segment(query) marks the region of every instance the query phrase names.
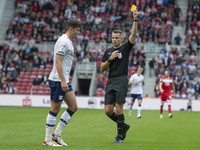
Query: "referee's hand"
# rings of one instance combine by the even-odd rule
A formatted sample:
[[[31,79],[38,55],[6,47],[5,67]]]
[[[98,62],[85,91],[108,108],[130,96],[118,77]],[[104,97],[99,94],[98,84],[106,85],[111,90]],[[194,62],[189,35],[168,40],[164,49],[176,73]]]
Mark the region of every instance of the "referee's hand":
[[[113,60],[117,57],[118,57],[119,51],[117,50],[113,52],[110,57],[112,61]]]
[[[134,21],[135,20],[139,19],[138,18],[138,12],[136,8],[133,12]]]

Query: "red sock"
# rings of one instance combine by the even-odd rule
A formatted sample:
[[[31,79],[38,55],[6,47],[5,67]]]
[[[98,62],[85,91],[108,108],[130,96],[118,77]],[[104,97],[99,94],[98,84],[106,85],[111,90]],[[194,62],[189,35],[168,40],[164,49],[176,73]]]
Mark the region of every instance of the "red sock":
[[[160,114],[163,114],[163,105],[161,105],[160,108]]]
[[[171,113],[171,105],[168,105],[168,111],[170,115]]]

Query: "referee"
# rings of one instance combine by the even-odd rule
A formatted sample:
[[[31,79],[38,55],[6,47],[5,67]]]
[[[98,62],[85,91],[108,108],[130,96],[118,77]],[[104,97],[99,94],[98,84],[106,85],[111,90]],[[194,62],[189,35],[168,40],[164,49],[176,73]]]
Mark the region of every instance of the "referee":
[[[128,81],[127,77],[128,71],[128,67],[129,55],[132,48],[135,42],[136,35],[137,31],[138,11],[135,9],[133,13],[133,18],[134,18],[132,27],[132,31],[128,39],[128,42],[121,44],[121,43],[123,39],[121,30],[113,30],[112,33],[112,41],[113,47],[106,50],[102,58],[102,63],[100,67],[101,71],[102,72],[103,72],[108,68],[109,68],[109,72],[108,81],[106,89],[105,100],[105,114],[117,124],[118,133],[116,139],[113,143],[122,143],[126,136],[126,132],[128,131],[130,127],[129,124],[124,123],[123,104],[124,106],[126,95],[127,95],[128,85]],[[116,114],[114,111],[114,107],[116,107]]]

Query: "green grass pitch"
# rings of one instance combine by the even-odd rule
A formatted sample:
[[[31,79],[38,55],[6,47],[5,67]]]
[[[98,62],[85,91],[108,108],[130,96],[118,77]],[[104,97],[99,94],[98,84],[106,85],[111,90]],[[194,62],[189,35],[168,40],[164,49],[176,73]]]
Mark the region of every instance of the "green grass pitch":
[[[136,110],[133,111],[132,117],[127,116],[128,111],[124,111],[126,123],[130,123],[131,127],[127,134],[127,136],[123,143],[117,144],[112,143],[117,132],[116,124],[106,117],[103,110],[79,109],[62,133],[63,140],[68,144],[68,147],[56,148],[42,146],[45,134],[45,127],[46,117],[50,108],[17,107],[0,107],[0,150],[30,150],[53,149],[83,150],[149,150],[200,150],[200,112],[194,112],[176,111],[172,112],[174,116],[173,118],[169,119],[166,111],[164,111],[164,119],[159,119],[159,111],[142,111],[143,119],[136,119]],[[57,117],[57,123],[62,113],[65,109],[61,109],[61,111]]]

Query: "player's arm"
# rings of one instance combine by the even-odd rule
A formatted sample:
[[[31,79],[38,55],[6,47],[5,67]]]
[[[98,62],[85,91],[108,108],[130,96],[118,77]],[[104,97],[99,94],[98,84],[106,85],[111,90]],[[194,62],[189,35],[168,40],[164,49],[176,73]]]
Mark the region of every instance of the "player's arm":
[[[130,33],[129,39],[130,43],[134,44],[135,43],[136,35],[138,27],[138,22],[137,24],[138,16],[138,11],[135,9],[133,13],[133,17],[134,21],[133,22],[131,34]]]
[[[142,84],[143,85],[145,85],[144,79],[143,77]]]
[[[163,93],[162,84],[163,84],[160,80],[159,86],[160,92]]]
[[[115,51],[111,54],[111,55],[106,61],[101,63],[100,67],[100,71],[103,72],[108,68],[112,60],[114,60],[118,55],[119,51],[117,50]]]
[[[65,56],[60,55],[56,55],[56,68],[59,76],[61,80],[61,87],[64,92],[68,91],[69,89],[68,85],[65,80],[63,72],[62,61],[64,57]]]
[[[134,84],[138,84],[140,82],[138,81],[134,81],[135,79],[134,75],[133,77],[132,75],[128,83],[129,87],[130,86]]]
[[[128,82],[128,85],[138,84],[140,82],[138,81],[134,82]]]

